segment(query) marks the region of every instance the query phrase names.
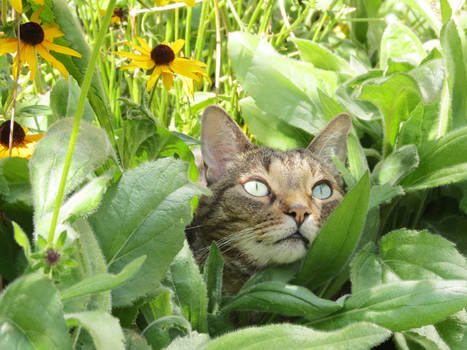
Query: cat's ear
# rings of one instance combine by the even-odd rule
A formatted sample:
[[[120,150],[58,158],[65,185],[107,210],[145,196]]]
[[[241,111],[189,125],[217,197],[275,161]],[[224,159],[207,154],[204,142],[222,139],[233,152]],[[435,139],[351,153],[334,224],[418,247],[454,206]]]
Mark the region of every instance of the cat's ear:
[[[332,159],[333,155],[337,157],[344,165],[347,153],[347,138],[352,125],[350,116],[346,113],[341,113],[333,118],[326,126],[312,141],[307,148],[311,150],[318,159],[326,163],[331,170],[338,176],[339,173]]]
[[[227,168],[227,164],[239,154],[243,152],[252,145],[240,128],[223,109],[215,105],[211,105],[206,108],[203,113],[201,132],[201,139],[202,145],[201,147],[203,160],[207,168],[206,177],[208,184],[218,181],[226,172]]]

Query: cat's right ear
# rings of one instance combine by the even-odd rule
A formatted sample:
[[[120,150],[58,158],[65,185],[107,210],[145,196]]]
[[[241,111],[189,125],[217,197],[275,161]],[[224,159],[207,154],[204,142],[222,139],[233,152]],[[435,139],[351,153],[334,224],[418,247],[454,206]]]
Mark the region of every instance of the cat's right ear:
[[[203,115],[201,129],[201,140],[202,144],[201,148],[203,160],[207,167],[206,178],[209,185],[219,180],[227,172],[227,164],[240,153],[244,152],[247,148],[252,145],[241,129],[223,109],[215,105],[211,105],[204,110]]]

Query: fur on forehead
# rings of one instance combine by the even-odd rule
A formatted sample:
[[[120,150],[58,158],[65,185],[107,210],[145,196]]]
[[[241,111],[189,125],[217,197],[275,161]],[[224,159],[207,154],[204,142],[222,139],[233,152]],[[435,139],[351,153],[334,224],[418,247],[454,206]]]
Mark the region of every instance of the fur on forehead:
[[[310,157],[326,167],[337,180],[340,176],[332,158],[334,155],[344,164],[347,152],[347,137],[351,127],[351,117],[347,114],[343,113],[333,118],[321,132],[317,135],[306,149],[297,149],[284,152],[264,147],[259,147],[252,144],[240,128],[222,108],[213,105],[206,108],[203,114],[201,132],[202,150],[202,156],[207,169],[206,174],[207,183],[211,184],[216,182],[226,174],[230,163],[234,160],[253,156],[259,160],[264,167],[268,170],[272,159],[280,159],[285,160],[296,154],[302,157]]]

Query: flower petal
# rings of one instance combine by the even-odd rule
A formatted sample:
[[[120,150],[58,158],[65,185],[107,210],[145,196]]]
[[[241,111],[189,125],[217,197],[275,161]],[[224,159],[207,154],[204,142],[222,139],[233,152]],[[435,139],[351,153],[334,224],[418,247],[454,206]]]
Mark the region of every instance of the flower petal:
[[[148,81],[147,86],[147,91],[150,91],[153,87],[155,84],[161,73],[160,67],[156,66],[153,71]]]
[[[149,60],[153,62],[151,58],[146,55],[134,54],[135,53],[125,52],[115,51],[114,54],[118,55],[137,61],[145,62]]]
[[[143,48],[149,53],[150,53],[152,49],[151,48],[147,42],[141,37],[137,36],[137,40],[141,46]]]
[[[9,1],[16,12],[21,13],[22,13],[22,0],[9,0]]]
[[[148,51],[141,47],[129,42],[124,42],[126,43],[122,43],[130,46],[133,48],[138,51],[142,54],[150,56],[150,51]]]
[[[30,21],[38,24],[41,24],[41,19],[39,18],[42,11],[42,9],[38,9],[40,10],[33,12],[33,13],[30,18]]]
[[[62,33],[58,26],[54,25],[46,25],[42,26],[42,28],[44,31],[44,40],[53,41],[54,38],[56,38],[64,36],[64,35],[63,31]]]
[[[25,143],[29,143],[36,142],[43,138],[44,136],[43,132],[38,134],[30,134],[25,136],[24,141]]]
[[[61,72],[67,81],[68,79],[68,72],[64,65],[59,61],[52,56],[49,52],[42,44],[39,44],[35,46],[38,53],[38,54],[51,64],[54,67]]]
[[[34,49],[34,47],[30,45],[25,45],[25,46],[21,55],[22,60],[24,56],[24,61],[28,63],[29,68],[30,72],[30,80],[34,80],[37,70],[37,64],[36,55]]]
[[[134,62],[131,62],[127,65],[119,68],[122,70],[126,70],[129,69],[140,68],[148,70],[153,68],[154,66],[154,62],[152,61],[142,62],[136,61],[132,61]]]
[[[163,83],[166,90],[168,91],[172,88],[173,82],[173,73],[167,73],[163,72],[162,75],[163,79]]]
[[[7,53],[13,53],[17,51],[18,46],[17,39],[15,38],[8,38],[4,39],[0,39],[0,55],[3,55]]]
[[[55,44],[49,41],[43,41],[42,44],[45,47],[50,50],[67,55],[68,55],[81,58],[82,56],[80,53],[70,48],[63,46]]]
[[[174,52],[174,54],[176,54],[183,48],[185,41],[182,39],[178,39],[173,43],[169,45]]]

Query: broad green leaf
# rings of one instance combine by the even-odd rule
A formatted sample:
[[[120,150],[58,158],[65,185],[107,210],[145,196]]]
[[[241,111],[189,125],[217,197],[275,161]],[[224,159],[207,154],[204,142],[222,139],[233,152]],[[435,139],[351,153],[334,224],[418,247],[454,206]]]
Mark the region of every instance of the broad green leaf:
[[[348,163],[348,167],[351,174],[354,179],[360,179],[369,169],[366,156],[358,138],[354,132],[351,132],[348,138],[347,143],[348,151],[347,155]]]
[[[343,307],[336,302],[320,298],[313,294],[306,288],[300,286],[290,285],[281,282],[271,281],[257,284],[242,290],[222,308],[222,312],[228,312],[238,310],[254,310],[266,312],[272,312],[288,316],[301,316],[310,320],[330,314]]]
[[[300,262],[298,261],[293,263],[284,265],[275,266],[271,266],[256,272],[255,274],[248,279],[242,287],[241,290],[242,291],[255,285],[260,283],[265,282],[273,281],[282,282],[286,284],[291,281],[298,271],[300,267]]]
[[[395,185],[399,183],[401,179],[402,179],[416,169],[419,163],[419,159],[417,149],[415,145],[406,145],[394,151],[376,165],[372,174],[372,179],[375,184],[386,184]]]
[[[304,39],[297,38],[293,38],[292,41],[296,44],[302,58],[305,62],[309,62],[313,64],[316,68],[344,73],[345,74],[353,74],[352,70],[349,65],[345,60],[334,53],[322,45],[313,41]]]
[[[315,330],[301,326],[288,324],[281,324],[247,328],[221,336],[208,344],[203,350],[226,350],[239,349],[260,350],[264,349],[273,350],[304,350],[308,349],[325,350],[359,350],[370,349],[374,346],[379,344],[389,337],[391,333],[386,329],[382,328],[370,323],[358,322],[339,330],[328,332],[324,332]]]
[[[461,310],[467,306],[467,280],[422,280],[420,281],[402,281],[384,284],[358,291],[346,300],[343,309],[336,313],[319,320],[311,321],[309,326],[328,329],[336,329],[360,321],[371,322],[394,331],[403,331],[436,323]]]
[[[417,81],[424,104],[430,104],[434,103],[440,99],[444,81],[445,77],[445,70],[443,63],[441,59],[433,59],[424,63],[407,73],[411,76]]]
[[[35,273],[22,276],[9,285],[0,297],[0,349],[19,349],[23,350],[41,349],[60,350],[73,349],[65,321],[63,311],[56,288],[51,280],[39,273]]]
[[[361,249],[355,256],[350,264],[350,276],[352,288],[352,293],[354,294],[362,290],[379,285],[383,283],[382,278],[383,263],[375,254],[376,247],[373,242],[369,242],[366,246]]]
[[[402,180],[401,184],[406,191],[435,187],[467,179],[467,127],[450,132],[440,139],[428,142],[420,147],[419,152],[420,162],[418,168]]]
[[[74,117],[80,93],[80,88],[74,79],[70,79],[67,81],[64,79],[60,79],[54,84],[50,94],[50,107],[54,113],[55,120],[70,117]],[[87,100],[86,100],[82,118],[86,121],[91,122],[94,120],[94,114]]]
[[[441,29],[440,41],[447,71],[447,81],[449,89],[450,103],[450,109],[452,128],[456,129],[467,125],[467,91],[465,88],[465,83],[467,80],[467,69],[466,58],[463,53],[462,47],[462,43],[456,22],[451,18]]]
[[[120,273],[115,275],[106,273],[97,274],[91,277],[82,280],[76,284],[60,292],[61,300],[70,299],[113,289],[127,282],[133,275],[139,271],[146,257],[142,256],[137,258],[122,269]]]
[[[405,73],[397,73],[387,78],[379,79],[375,79],[367,82],[363,85],[361,90],[360,99],[370,101],[377,105],[382,112],[384,123],[384,143],[386,152],[390,150],[394,145],[398,134],[400,123],[405,120],[410,113],[421,100],[418,85],[414,79]]]
[[[449,346],[442,339],[437,332],[435,327],[432,325],[427,326],[420,328],[402,332],[399,336],[395,338],[397,344],[401,343],[400,342],[400,336],[405,337],[404,342],[409,350],[410,349],[416,347],[421,347],[427,350],[451,350]]]
[[[174,340],[169,346],[164,349],[166,350],[198,350],[203,348],[210,340],[209,335],[201,333],[201,334],[194,331],[189,335],[185,337],[179,337]]]
[[[102,311],[88,311],[85,312],[66,314],[65,317],[69,326],[81,326],[92,336],[96,350],[125,350],[124,337],[123,332],[120,326],[118,319]]]
[[[445,343],[449,345],[450,350],[462,350],[467,348],[467,310],[462,310],[443,321],[435,325],[436,330]]]
[[[53,210],[63,169],[69,139],[73,123],[73,119],[67,118],[57,122],[50,127],[45,137],[39,142],[29,163],[35,212],[34,213],[34,219],[36,224],[41,217]],[[65,188],[65,195],[69,194],[79,185],[84,182],[89,174],[93,172],[96,168],[102,165],[105,160],[113,154],[112,148],[105,132],[99,128],[83,121],[81,124],[79,133]],[[39,232],[41,235],[45,232]]]
[[[397,137],[396,148],[400,148],[405,145],[409,145],[412,144],[418,147],[421,145],[428,133],[428,130],[423,130],[424,112],[424,106],[423,102],[421,102],[411,111],[410,116],[407,120],[401,123],[399,133]]]
[[[321,108],[322,108],[325,115],[328,120],[330,120],[335,116],[341,113],[342,113],[346,112],[345,108],[336,100],[332,98],[325,93],[320,89],[318,89],[318,94]]]
[[[139,256],[146,255],[147,258],[139,272],[125,285],[117,288],[112,292],[113,306],[123,306],[128,305],[138,298],[145,296],[156,288],[168,269],[170,263],[183,245],[185,226],[191,221],[191,199],[195,196],[207,192],[197,185],[190,182],[187,175],[188,165],[182,161],[169,158],[165,158],[152,162],[147,162],[137,168],[128,171],[123,174],[119,181],[108,189],[97,212],[89,217],[89,222],[93,228],[107,262],[109,272],[115,273]]]
[[[215,314],[219,309],[222,299],[222,287],[223,275],[224,261],[221,253],[215,242],[213,242],[210,248],[209,254],[204,265],[203,271],[203,275],[206,285],[208,301],[208,312]]]
[[[369,208],[375,208],[382,204],[386,204],[390,202],[394,197],[400,196],[404,194],[403,188],[400,186],[394,186],[388,183],[381,185],[376,185],[371,187],[369,203]]]
[[[31,251],[29,239],[25,233],[22,229],[17,223],[13,222],[12,222],[14,233],[14,238],[16,242],[23,250],[27,258],[29,256],[31,252]],[[6,240],[2,240],[2,242],[6,243]],[[4,265],[2,264],[4,263],[0,264],[0,265]],[[12,250],[14,249],[9,248]]]
[[[194,329],[200,332],[207,332],[207,315],[208,303],[206,286],[203,278],[195,261],[192,253],[186,241],[184,246],[174,259],[170,267],[171,277],[176,298],[180,306],[185,317],[190,323]]]
[[[310,64],[290,59],[278,54],[266,40],[248,33],[235,32],[229,34],[228,50],[233,69],[237,78],[246,92],[254,99],[257,106],[269,115],[282,120],[290,125],[303,130],[313,135],[317,134],[325,125],[326,119],[319,107],[319,99],[317,89],[319,88],[330,95],[335,90],[337,82],[335,73],[317,69]]]
[[[182,316],[174,315],[170,315],[163,317],[159,318],[149,323],[143,331],[142,334],[147,340],[150,345],[154,348],[158,349],[163,348],[169,343],[170,339],[170,334],[167,333],[171,329],[176,329],[182,331],[180,332],[191,334],[191,325],[189,321]]]
[[[20,202],[26,205],[31,205],[31,190],[28,166],[28,160],[23,158],[9,157],[0,160],[0,178],[5,181],[1,185],[6,187],[1,192],[1,199],[7,203],[13,203]]]
[[[73,230],[79,234],[77,240],[72,244],[76,244],[76,250],[72,257],[77,261],[78,268],[72,269],[71,273],[61,276],[58,287],[61,292],[65,290],[81,283],[85,280],[90,279],[97,275],[108,275],[106,262],[92,229],[88,222],[83,219],[78,219],[71,224]],[[111,298],[110,291],[103,291],[97,294],[91,294],[75,298],[62,300],[64,303],[64,308],[67,313],[74,313],[88,310],[97,309],[110,312],[111,308]]]
[[[262,111],[256,106],[254,100],[251,98],[245,98],[240,101],[240,107],[242,111],[242,118],[244,119],[250,133],[262,144],[267,146],[285,151],[289,149],[301,147],[306,147],[311,140],[311,136],[302,130],[294,127],[281,120]]]
[[[379,255],[383,262],[385,269],[389,269],[402,280],[441,279],[451,280],[456,279],[463,279],[467,280],[467,261],[456,249],[454,244],[450,242],[441,236],[432,234],[427,231],[417,231],[402,229],[384,235],[380,242]]]
[[[304,259],[302,268],[297,275],[294,283],[307,286],[312,289],[327,281],[339,272],[345,266],[355,249],[363,229],[369,201],[369,177],[367,172],[360,180],[358,184],[346,195],[338,207],[325,223]]]
[[[397,58],[407,60],[416,64],[420,63],[426,55],[426,53],[421,42],[415,34],[407,27],[401,23],[396,21],[391,22],[393,23],[389,23],[384,32],[381,40],[380,55],[380,67],[384,70],[387,66],[387,60],[390,58]]]
[[[86,71],[91,52],[79,21],[73,14],[66,0],[51,0],[56,24],[60,27],[60,31],[64,33],[65,43],[62,38],[56,39],[56,43],[67,46],[79,52],[83,58],[78,58],[53,52],[52,54],[60,61],[64,64],[69,73],[75,78],[79,85],[81,85]],[[104,86],[102,82],[99,67],[95,67],[90,90],[87,97],[101,126],[106,130],[111,133],[112,128],[111,121],[111,115],[107,98]]]
[[[10,222],[6,220],[2,220],[0,223],[0,274],[4,280],[12,282],[15,278],[23,272],[23,266],[18,266],[18,258],[22,256],[22,251],[20,247],[22,247],[26,256],[29,256],[30,252],[29,242],[28,238],[20,226],[14,222]]]

